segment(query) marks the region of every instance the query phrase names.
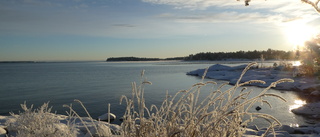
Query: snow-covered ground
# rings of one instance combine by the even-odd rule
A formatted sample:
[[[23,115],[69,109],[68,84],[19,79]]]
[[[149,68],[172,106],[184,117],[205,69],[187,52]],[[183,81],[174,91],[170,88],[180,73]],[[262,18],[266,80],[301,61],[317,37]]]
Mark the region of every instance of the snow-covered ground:
[[[296,76],[297,70],[295,71],[283,71],[281,67],[271,68],[261,68],[253,67],[247,71],[241,80],[241,82],[245,82],[251,80],[262,80],[266,82],[266,84],[254,83],[250,84],[253,86],[264,87],[268,87],[271,83],[283,78],[289,78],[294,80],[295,81],[291,83],[289,82],[279,84],[274,88],[280,90],[285,90],[304,91],[313,92],[313,94],[319,94],[317,91],[317,87],[320,87],[320,84],[317,78],[311,77],[298,77]],[[218,64],[216,64],[209,67],[207,73],[205,77],[208,78],[212,79],[229,81],[231,85],[232,84],[235,84],[238,80],[242,72],[247,65],[243,65],[231,67],[229,66]],[[186,74],[189,75],[198,76],[202,77],[204,72],[205,72],[205,69],[196,69],[198,70],[191,71]]]
[[[266,84],[252,83],[251,86],[268,87],[271,83],[284,78],[289,78],[295,80],[292,83],[288,82],[279,84],[273,89],[284,90],[291,90],[301,93],[309,98],[320,98],[320,83],[317,77],[309,77],[297,76],[298,72],[298,68],[293,68],[293,71],[288,71],[282,70],[282,67],[278,67],[262,68],[252,67],[246,72],[240,82],[240,83],[245,82],[251,80],[261,80],[266,82]],[[243,71],[248,65],[243,65],[232,67],[220,64],[216,64],[209,67],[205,76],[207,78],[212,79],[229,81],[231,85],[232,84],[236,84],[240,76]],[[299,115],[304,115],[310,117],[308,118],[313,118],[320,119],[320,102],[314,102],[312,103],[308,103],[298,108],[292,109],[292,112]],[[296,135],[292,135],[292,133],[310,134],[302,136],[320,136],[319,132],[320,124],[315,124],[315,126],[303,127],[286,127],[285,130],[289,130],[290,135],[282,132],[283,130],[279,131],[280,136],[298,136]],[[187,75],[190,75],[202,77],[205,71],[205,67],[204,69],[199,69],[192,71],[188,72]],[[251,135],[261,135],[257,133],[260,131],[249,130],[254,131]]]

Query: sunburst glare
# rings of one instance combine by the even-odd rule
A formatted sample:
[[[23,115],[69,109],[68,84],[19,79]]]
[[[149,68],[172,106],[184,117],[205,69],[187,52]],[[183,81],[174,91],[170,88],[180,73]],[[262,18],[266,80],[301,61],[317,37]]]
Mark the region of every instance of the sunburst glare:
[[[300,66],[301,64],[301,62],[299,61],[294,61],[293,64],[293,66]]]
[[[311,39],[316,33],[316,29],[311,26],[307,25],[306,22],[302,21],[294,21],[286,23],[284,28],[284,32],[287,38],[288,42],[294,46],[294,48],[298,49],[303,47],[305,42]]]

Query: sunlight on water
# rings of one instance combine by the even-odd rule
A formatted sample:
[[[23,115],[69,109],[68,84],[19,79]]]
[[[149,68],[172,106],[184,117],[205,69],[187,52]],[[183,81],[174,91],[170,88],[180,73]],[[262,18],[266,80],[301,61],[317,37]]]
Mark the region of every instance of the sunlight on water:
[[[301,64],[301,62],[299,61],[294,61],[293,64],[293,66],[300,66]]]
[[[290,127],[299,127],[299,124],[290,124]]]
[[[291,110],[294,109],[298,108],[304,105],[305,103],[306,105],[306,101],[298,99],[294,101],[294,104],[289,106],[289,111],[291,114]]]

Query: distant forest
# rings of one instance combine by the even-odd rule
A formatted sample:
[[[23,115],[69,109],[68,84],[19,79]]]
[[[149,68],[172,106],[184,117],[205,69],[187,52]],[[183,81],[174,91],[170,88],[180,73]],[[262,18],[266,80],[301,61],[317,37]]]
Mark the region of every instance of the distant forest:
[[[250,60],[259,59],[263,56],[264,59],[268,60],[279,59],[284,59],[288,60],[297,59],[295,58],[299,57],[299,52],[293,51],[289,51],[275,50],[269,49],[265,51],[256,51],[258,50],[251,51],[247,51],[227,52],[217,52],[211,53],[213,52],[209,52],[203,53],[205,52],[198,53],[194,55],[192,54],[185,58],[184,60],[217,60],[236,59],[248,59]]]
[[[147,58],[131,57],[113,57],[109,58],[105,61],[154,61],[169,60],[184,60],[184,57],[167,58],[163,59],[157,58]]]
[[[107,61],[151,61],[170,60],[184,60],[188,61],[199,60],[208,60],[215,61],[233,59],[246,59],[250,60],[259,59],[262,57],[266,60],[282,59],[289,60],[293,60],[298,58],[300,53],[298,52],[300,51],[289,51],[275,50],[269,49],[265,51],[256,51],[258,50],[250,51],[246,51],[226,52],[203,52],[195,54],[192,54],[188,56],[184,57],[179,57],[162,59],[158,58],[148,58],[128,57],[116,57],[108,58]]]

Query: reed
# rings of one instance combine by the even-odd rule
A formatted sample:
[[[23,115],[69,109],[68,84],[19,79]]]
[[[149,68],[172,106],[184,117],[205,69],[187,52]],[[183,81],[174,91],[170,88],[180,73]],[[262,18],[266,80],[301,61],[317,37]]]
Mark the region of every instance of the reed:
[[[120,104],[125,102],[127,107],[124,116],[124,120],[121,125],[122,129],[121,135],[126,137],[129,136],[137,136],[180,137],[196,137],[219,136],[241,136],[244,134],[246,126],[255,119],[260,118],[264,119],[271,124],[270,126],[264,135],[266,135],[270,132],[274,131],[273,128],[282,124],[274,117],[263,113],[249,112],[249,109],[256,103],[266,104],[270,107],[272,106],[267,99],[269,97],[277,98],[281,100],[286,101],[283,97],[275,94],[265,93],[271,88],[282,82],[292,82],[292,79],[282,79],[272,83],[270,86],[263,90],[256,96],[252,97],[248,96],[253,92],[242,86],[252,83],[265,83],[264,81],[258,80],[251,80],[246,82],[240,83],[242,77],[251,66],[256,65],[256,63],[251,63],[243,71],[237,83],[232,87],[223,91],[222,91],[227,84],[223,84],[214,90],[212,90],[208,96],[200,100],[199,96],[204,88],[204,87],[217,85],[213,81],[204,82],[204,75],[200,82],[193,85],[187,90],[182,90],[171,96],[167,93],[164,100],[160,106],[153,105],[149,108],[146,107],[146,103],[144,97],[144,88],[146,84],[152,84],[144,78],[144,70],[141,74],[141,81],[138,86],[134,81],[132,84],[132,93],[131,98],[124,96],[121,97]],[[203,74],[205,75],[207,71]]]

